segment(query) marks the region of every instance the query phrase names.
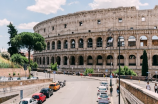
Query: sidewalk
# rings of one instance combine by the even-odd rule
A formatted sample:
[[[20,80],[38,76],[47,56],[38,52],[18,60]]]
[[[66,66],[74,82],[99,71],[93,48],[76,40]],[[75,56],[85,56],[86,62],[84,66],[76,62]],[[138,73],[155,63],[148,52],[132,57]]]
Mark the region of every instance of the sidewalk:
[[[111,102],[111,104],[118,104],[119,98],[118,100],[119,96],[117,95],[117,91],[116,91],[118,83],[117,85],[116,80],[116,78],[112,78],[113,91],[113,95],[109,98],[112,99]],[[84,76],[81,78],[86,78],[93,79],[101,81],[108,81],[110,84],[110,78],[105,77],[107,78],[101,77],[94,77]],[[120,98],[120,103],[123,104],[124,104],[124,101],[121,95]],[[110,90],[108,90],[109,92],[110,94]],[[109,87],[109,89],[110,89],[110,88]]]

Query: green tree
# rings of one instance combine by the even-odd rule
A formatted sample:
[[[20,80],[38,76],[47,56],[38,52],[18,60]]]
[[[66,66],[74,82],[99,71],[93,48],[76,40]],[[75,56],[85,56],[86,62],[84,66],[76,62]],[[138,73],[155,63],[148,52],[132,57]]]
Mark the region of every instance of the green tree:
[[[148,60],[146,50],[144,50],[143,55],[142,68],[142,76],[148,76],[148,72],[147,74],[148,70]]]
[[[37,33],[25,32],[23,32],[17,35],[13,38],[11,39],[11,43],[16,46],[22,48],[27,48],[28,52],[28,53],[29,65],[30,63],[30,52],[33,51],[41,51],[45,49],[46,47],[45,39],[39,34]]]
[[[51,63],[51,68],[50,66],[51,70],[57,71],[57,61],[56,63],[52,64],[54,63]]]
[[[11,39],[15,37],[16,36],[18,32],[15,28],[16,27],[12,25],[14,24],[10,23],[10,24],[6,26],[10,29],[8,29],[8,33],[10,34],[10,38],[9,36],[10,42],[9,40],[8,45],[11,47],[8,48],[8,52],[9,52],[11,56],[16,53],[18,53],[18,49],[19,51],[18,47],[17,47],[11,43]]]
[[[13,55],[12,55],[10,60],[13,62],[15,62],[17,64],[24,65],[25,63],[28,64],[28,59],[20,54],[15,54]]]

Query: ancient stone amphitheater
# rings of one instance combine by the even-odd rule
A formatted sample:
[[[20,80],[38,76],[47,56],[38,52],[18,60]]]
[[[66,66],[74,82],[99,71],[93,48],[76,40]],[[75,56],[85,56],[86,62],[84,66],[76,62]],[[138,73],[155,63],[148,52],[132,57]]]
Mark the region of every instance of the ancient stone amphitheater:
[[[44,37],[47,44],[46,50],[39,52],[34,52],[34,59],[38,64],[40,68],[46,68],[50,67],[50,64],[57,62],[60,69],[65,70],[71,70],[75,71],[82,70],[86,68],[93,68],[97,71],[98,69],[103,72],[105,72],[105,69],[112,69],[112,71],[118,68],[119,62],[118,60],[119,56],[119,45],[120,47],[120,64],[123,68],[123,66],[128,66],[132,69],[139,73],[141,70],[143,50],[147,51],[149,70],[153,74],[156,69],[158,69],[158,50],[157,52],[158,46],[158,28],[157,30],[158,22],[158,5],[154,9],[144,10],[139,10],[134,7],[123,7],[104,9],[99,9],[86,11],[82,11],[70,14],[55,17],[41,22],[34,26],[34,31],[40,34]],[[120,37],[120,42],[118,41]]]

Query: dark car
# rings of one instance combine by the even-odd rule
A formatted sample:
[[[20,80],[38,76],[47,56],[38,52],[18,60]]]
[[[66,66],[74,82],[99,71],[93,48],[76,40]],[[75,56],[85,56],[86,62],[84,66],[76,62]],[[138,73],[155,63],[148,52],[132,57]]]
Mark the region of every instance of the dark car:
[[[53,90],[49,88],[42,88],[40,92],[40,93],[44,93],[42,94],[46,95],[47,99],[48,98],[52,95],[53,95]]]

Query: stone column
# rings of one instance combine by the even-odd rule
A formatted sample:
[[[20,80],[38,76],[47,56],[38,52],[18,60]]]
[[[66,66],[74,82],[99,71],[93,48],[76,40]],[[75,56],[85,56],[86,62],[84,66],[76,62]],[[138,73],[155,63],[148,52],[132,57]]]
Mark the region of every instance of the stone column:
[[[147,38],[147,45],[150,49],[152,46],[152,37],[150,33]]]
[[[102,46],[104,50],[106,47],[106,40],[104,35],[102,38]]]
[[[93,42],[93,49],[96,49],[96,37],[94,37],[92,38]]]
[[[74,68],[78,68],[78,55],[75,55],[75,65],[76,67]]]
[[[63,44],[64,46],[64,40],[62,38],[61,43],[61,50],[65,49],[64,48]]]
[[[137,34],[136,41],[136,46],[138,50],[140,47],[140,40],[138,35]]]
[[[83,57],[84,57],[84,69],[86,67],[87,63],[87,55],[85,53]]]
[[[63,67],[63,55],[60,55],[61,57],[60,67]]]
[[[152,53],[151,55],[152,51],[151,50],[147,53],[148,57],[148,63],[149,69],[152,69]]]
[[[50,41],[50,50],[52,50],[52,41]]]
[[[68,44],[68,50],[70,50],[71,46],[71,40],[69,39],[67,40]]]
[[[78,38],[76,38],[75,41],[75,49],[78,49],[79,48],[78,43]]]
[[[70,69],[70,56],[67,56],[67,64]]]
[[[115,70],[117,67],[117,57],[118,55],[114,53],[113,56],[113,66]]]
[[[55,40],[55,49],[57,52],[57,40]]]
[[[113,38],[113,48],[116,49],[117,47],[118,40],[116,35],[114,35]]]
[[[84,36],[84,50],[87,49],[87,40]]]
[[[93,68],[96,69],[97,59],[96,60],[96,55],[91,56],[94,58],[92,58],[93,60]]]
[[[136,59],[136,67],[139,67],[140,65],[140,57],[138,53],[137,52]]]
[[[49,65],[51,65],[51,54],[49,57]]]
[[[106,67],[106,55],[104,54],[102,55],[103,61],[103,69],[107,68]]]
[[[125,49],[129,48],[128,47],[128,38],[126,37],[124,37]]]

